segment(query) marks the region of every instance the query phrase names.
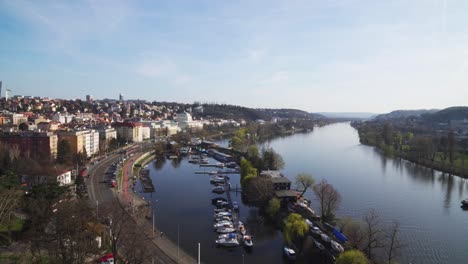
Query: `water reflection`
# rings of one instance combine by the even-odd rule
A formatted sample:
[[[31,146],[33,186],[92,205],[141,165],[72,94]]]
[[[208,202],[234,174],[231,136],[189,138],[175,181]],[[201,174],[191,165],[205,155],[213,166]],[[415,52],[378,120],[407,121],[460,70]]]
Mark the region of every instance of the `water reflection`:
[[[451,198],[453,189],[454,181],[454,176],[450,174],[442,173],[441,173],[439,177],[439,181],[441,184],[442,188],[446,189],[445,190],[444,201],[444,208],[450,208],[451,202]]]
[[[171,164],[173,168],[179,168],[181,164],[181,159],[179,158],[174,158],[176,159],[171,159]]]
[[[164,166],[166,162],[166,159],[164,158],[159,158],[157,159],[153,162],[154,166],[155,169],[157,170],[161,170]]]
[[[247,217],[246,218],[246,224],[251,230],[252,235],[254,236],[256,241],[260,242],[261,241],[265,241],[274,239],[277,235],[278,230],[275,228],[274,224],[267,221],[260,213],[257,208],[249,208]]]

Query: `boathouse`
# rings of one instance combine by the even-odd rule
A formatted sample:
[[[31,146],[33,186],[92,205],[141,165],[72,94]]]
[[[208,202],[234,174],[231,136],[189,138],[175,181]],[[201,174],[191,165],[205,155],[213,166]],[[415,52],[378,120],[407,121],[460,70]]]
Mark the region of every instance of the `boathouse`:
[[[293,202],[297,200],[297,196],[296,192],[290,190],[291,186],[291,181],[280,172],[281,171],[275,170],[269,170],[265,171],[261,171],[260,176],[270,179],[273,185],[273,189],[276,197],[281,200],[283,204],[287,203],[288,202]]]

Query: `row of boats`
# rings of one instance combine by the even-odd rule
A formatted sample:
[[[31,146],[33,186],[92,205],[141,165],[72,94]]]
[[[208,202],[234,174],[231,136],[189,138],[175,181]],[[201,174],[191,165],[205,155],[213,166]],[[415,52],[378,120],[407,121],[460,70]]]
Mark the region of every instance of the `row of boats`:
[[[219,234],[215,240],[216,245],[226,247],[235,247],[241,245],[241,243],[247,248],[251,248],[253,245],[252,237],[247,234],[244,224],[236,219],[235,215],[239,209],[237,202],[233,202],[232,205],[224,198],[220,197],[212,200],[212,204],[215,206],[213,215],[214,219],[213,229]],[[212,177],[211,175],[210,182],[213,186],[212,191],[216,193],[223,193],[229,190],[225,190],[229,185],[229,176],[217,175]]]
[[[243,223],[239,221],[238,224],[238,228],[236,229],[233,218],[232,213],[230,209],[224,205],[227,202],[220,198],[216,203],[218,208],[214,209],[214,219],[215,223],[213,226],[214,230],[218,233],[218,237],[215,241],[216,244],[220,246],[230,247],[239,246],[241,240],[245,247],[249,248],[253,246],[252,236],[247,235],[245,227]]]

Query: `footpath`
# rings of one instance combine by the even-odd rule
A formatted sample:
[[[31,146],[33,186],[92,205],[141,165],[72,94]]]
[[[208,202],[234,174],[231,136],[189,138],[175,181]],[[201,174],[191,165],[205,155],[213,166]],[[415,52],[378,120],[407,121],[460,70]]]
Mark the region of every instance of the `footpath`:
[[[197,260],[182,250],[172,241],[167,237],[155,226],[153,234],[152,215],[152,211],[149,202],[140,197],[134,190],[136,182],[135,182],[132,174],[135,161],[144,153],[139,153],[132,157],[121,167],[123,168],[122,177],[122,184],[119,184],[118,198],[120,202],[127,210],[135,221],[146,237],[150,238],[152,243],[160,249],[162,253],[167,255],[172,261],[171,263],[190,264],[197,263]]]

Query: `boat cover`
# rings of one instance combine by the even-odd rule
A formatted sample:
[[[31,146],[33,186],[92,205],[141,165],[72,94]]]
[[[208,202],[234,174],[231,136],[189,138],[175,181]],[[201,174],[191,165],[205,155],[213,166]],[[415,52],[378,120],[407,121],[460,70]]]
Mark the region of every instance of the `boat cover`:
[[[334,236],[338,239],[336,240],[339,240],[340,243],[344,243],[348,240],[345,235],[340,232],[336,229],[334,227],[333,232]]]

